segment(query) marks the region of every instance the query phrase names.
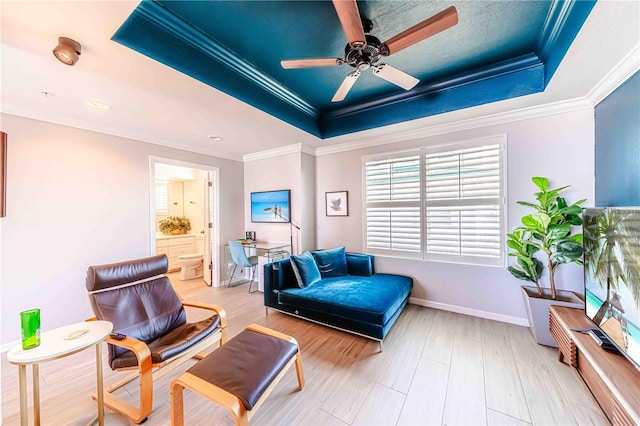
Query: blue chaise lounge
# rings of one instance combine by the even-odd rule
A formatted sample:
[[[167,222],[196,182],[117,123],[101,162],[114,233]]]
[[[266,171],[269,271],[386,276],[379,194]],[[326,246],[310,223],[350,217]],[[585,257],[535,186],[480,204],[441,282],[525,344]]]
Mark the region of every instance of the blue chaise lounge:
[[[345,252],[345,247],[335,249],[306,252],[301,255],[264,265],[264,300],[265,306],[279,311],[376,340],[381,343],[401,313],[408,300],[413,284],[412,278],[402,275],[374,273],[374,255]]]

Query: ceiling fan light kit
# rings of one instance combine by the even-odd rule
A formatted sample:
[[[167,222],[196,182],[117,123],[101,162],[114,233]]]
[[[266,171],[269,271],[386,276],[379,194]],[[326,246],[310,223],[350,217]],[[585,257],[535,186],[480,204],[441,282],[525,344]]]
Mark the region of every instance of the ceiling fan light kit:
[[[438,33],[454,26],[459,22],[456,8],[452,6],[383,42],[369,33],[373,27],[372,23],[369,19],[362,20],[355,0],[332,0],[348,42],[346,46],[344,59],[338,58],[318,58],[281,60],[281,66],[285,69],[296,69],[333,66],[347,64],[357,69],[348,74],[333,97],[331,102],[339,102],[345,99],[361,72],[371,68],[373,75],[383,79],[406,90],[410,90],[419,83],[418,79],[385,63],[377,64],[383,56],[389,56]]]

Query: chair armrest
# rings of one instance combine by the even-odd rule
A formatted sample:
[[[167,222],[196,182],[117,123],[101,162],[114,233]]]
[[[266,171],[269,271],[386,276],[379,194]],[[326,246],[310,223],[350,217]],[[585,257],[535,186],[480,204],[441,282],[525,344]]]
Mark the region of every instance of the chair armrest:
[[[227,324],[227,316],[226,312],[222,306],[200,302],[194,301],[189,301],[181,300],[182,304],[185,306],[192,307],[200,309],[208,310],[216,312],[220,319],[220,328],[226,328]]]
[[[137,424],[145,418],[151,410],[153,394],[153,365],[151,356],[151,352],[147,344],[137,339],[130,337],[126,337],[122,340],[118,340],[108,336],[105,341],[110,344],[128,349],[134,353],[138,361],[138,371],[140,395],[139,394],[140,408],[136,414],[135,408],[131,413],[131,405],[123,402],[112,401],[113,395],[109,393],[105,394],[111,402],[110,407],[121,413],[129,413],[128,416],[137,415],[137,417],[132,417]]]
[[[127,349],[133,352],[137,359],[141,386],[144,382],[146,386],[152,386],[152,369],[153,365],[152,363],[151,352],[147,344],[140,340],[128,336],[120,340],[108,336],[104,342]]]
[[[131,351],[135,354],[138,360],[138,364],[142,372],[148,370],[150,371],[152,366],[150,350],[146,343],[137,339],[128,336],[120,340],[107,336],[104,342],[117,346],[122,347]],[[86,321],[97,321],[96,316],[85,320]]]
[[[147,344],[137,339],[128,336],[123,339],[119,340],[108,336],[105,340],[106,343],[112,344],[116,346],[122,347],[131,351],[135,353],[139,361],[143,361],[148,358],[149,360],[149,366],[151,366],[151,353],[149,348]],[[142,366],[142,362],[138,365]]]

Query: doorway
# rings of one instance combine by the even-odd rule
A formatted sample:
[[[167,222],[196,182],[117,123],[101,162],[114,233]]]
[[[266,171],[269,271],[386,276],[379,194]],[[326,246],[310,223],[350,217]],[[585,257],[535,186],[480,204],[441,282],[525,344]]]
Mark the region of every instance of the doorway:
[[[218,169],[210,166],[180,161],[166,158],[150,157],[150,205],[151,253],[168,253],[170,270],[178,270],[177,257],[187,247],[193,247],[193,253],[203,252],[203,279],[208,286],[220,287],[219,212],[218,203],[219,186]],[[159,222],[177,217],[187,219],[191,229],[182,235],[164,235],[160,230]]]

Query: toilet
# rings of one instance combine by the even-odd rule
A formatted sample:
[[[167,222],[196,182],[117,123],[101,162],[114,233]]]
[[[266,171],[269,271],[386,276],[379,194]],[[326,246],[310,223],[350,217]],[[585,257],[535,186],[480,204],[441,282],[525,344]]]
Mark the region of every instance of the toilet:
[[[178,256],[177,261],[181,268],[179,279],[182,280],[187,280],[202,277],[204,272],[203,256],[204,248],[204,235],[196,235],[196,244],[198,251],[198,253],[187,254]]]

